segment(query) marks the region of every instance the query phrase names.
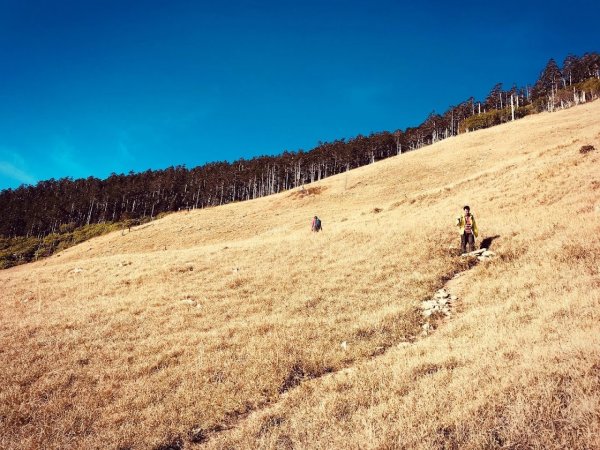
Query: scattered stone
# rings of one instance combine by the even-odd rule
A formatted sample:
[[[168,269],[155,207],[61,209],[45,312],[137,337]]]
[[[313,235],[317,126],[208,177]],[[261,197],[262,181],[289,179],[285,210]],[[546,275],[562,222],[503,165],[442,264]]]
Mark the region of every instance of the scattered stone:
[[[423,309],[430,309],[434,308],[437,304],[437,302],[434,298],[433,300],[427,300],[422,302],[421,307]]]
[[[482,254],[484,252],[488,250],[484,248],[480,248],[482,249],[474,250],[474,251],[461,254],[462,257],[478,256]]]
[[[191,272],[194,270],[194,266],[192,264],[186,263],[186,264],[179,266],[174,266],[170,268],[171,273],[172,272],[183,273]]]
[[[423,301],[420,306],[423,311],[422,312],[423,317],[427,318],[431,316],[436,312],[440,312],[447,316],[450,315],[451,309],[450,303],[456,301],[457,297],[454,295],[450,295],[449,293],[442,289],[435,294],[433,299]]]
[[[201,443],[205,442],[208,438],[208,436],[205,430],[199,427],[191,429],[189,434],[189,438],[192,443]]]
[[[180,302],[186,305],[197,307],[197,302],[191,299],[184,299]]]
[[[178,437],[173,440],[169,442],[167,442],[156,447],[154,447],[154,450],[181,450],[184,448],[184,444],[182,439]]]
[[[84,269],[78,267],[76,268],[75,268],[71,271],[74,273],[78,273],[83,272]]]
[[[485,248],[481,248],[481,249],[471,252],[467,253],[464,253],[460,256],[465,257],[476,257],[480,261],[486,261],[495,256],[496,255],[494,252],[490,251]]]
[[[442,299],[450,296],[450,294],[443,289],[439,289],[434,296],[436,298]]]
[[[340,345],[340,346],[344,351],[348,349],[347,348],[348,346],[347,341],[343,341]]]
[[[592,145],[585,145],[580,148],[580,153],[584,154],[595,150],[595,147]]]

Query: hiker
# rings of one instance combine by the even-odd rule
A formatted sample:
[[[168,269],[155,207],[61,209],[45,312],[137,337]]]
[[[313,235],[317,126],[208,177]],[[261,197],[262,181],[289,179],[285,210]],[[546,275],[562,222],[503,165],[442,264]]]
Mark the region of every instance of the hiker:
[[[463,209],[465,213],[461,216],[457,217],[456,225],[460,228],[461,242],[461,250],[463,254],[466,253],[466,248],[468,243],[470,253],[475,250],[475,239],[478,235],[478,231],[476,222],[474,216],[470,212],[470,207],[466,204]]]
[[[322,231],[322,224],[320,219],[316,216],[315,215],[312,221],[311,230],[314,232],[319,232],[321,229]]]

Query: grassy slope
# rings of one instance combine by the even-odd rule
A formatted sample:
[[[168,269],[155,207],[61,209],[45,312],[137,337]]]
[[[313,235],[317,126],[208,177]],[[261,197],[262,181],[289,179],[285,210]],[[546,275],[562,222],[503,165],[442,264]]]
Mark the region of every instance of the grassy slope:
[[[119,232],[99,237],[44,260],[0,272],[0,448],[150,448],[180,439],[188,446],[190,434],[200,428],[212,438],[202,445],[218,448],[363,448],[600,447],[600,332],[600,202],[600,154],[581,155],[578,150],[585,143],[600,149],[600,101],[557,113],[535,115],[516,122],[449,139],[435,145],[316,183],[317,193],[292,192],[207,210],[173,214],[123,235]],[[416,306],[463,265],[450,248],[459,244],[452,220],[465,202],[471,204],[483,237],[495,237],[496,261],[472,268],[461,293],[460,311],[427,338],[415,339],[421,326]],[[308,231],[312,215],[322,216],[325,231],[315,236]],[[181,302],[196,301],[198,308]],[[398,347],[405,340],[416,343]]]

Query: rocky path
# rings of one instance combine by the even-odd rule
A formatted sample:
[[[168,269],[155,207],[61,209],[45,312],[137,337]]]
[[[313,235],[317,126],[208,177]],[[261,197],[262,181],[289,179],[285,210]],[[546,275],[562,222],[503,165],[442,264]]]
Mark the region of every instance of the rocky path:
[[[435,292],[431,299],[422,302],[420,306],[423,318],[421,338],[425,337],[432,333],[436,327],[457,313],[457,303],[464,292],[466,283],[469,277],[469,273],[474,265],[470,265],[469,269],[456,273],[442,288]],[[229,431],[238,427],[251,416],[258,414],[271,407],[279,401],[269,402],[263,406],[228,418],[227,423],[206,430],[196,429],[190,433],[189,439],[192,444],[204,444],[222,432]],[[484,248],[460,256],[464,258],[476,258],[478,262],[487,262],[496,254]],[[338,370],[304,380],[304,382],[318,378],[333,376],[343,371],[354,370],[354,367],[345,367]],[[154,450],[167,450],[184,448],[175,446],[160,447]],[[398,343],[397,347],[411,346],[414,341]],[[281,395],[280,399],[284,398],[289,392],[289,390]],[[372,357],[379,357],[386,352],[385,351]],[[347,343],[343,342],[342,347]]]
[[[444,287],[435,292],[432,298],[421,303],[422,314],[424,321],[422,328],[422,336],[426,336],[432,332],[438,322],[445,317],[451,317],[455,310],[456,302],[463,293],[465,282],[472,267],[464,271],[456,273],[453,277],[445,283]],[[490,261],[496,254],[484,248],[472,252],[463,254],[461,257],[466,258],[477,258],[477,261],[482,262]]]

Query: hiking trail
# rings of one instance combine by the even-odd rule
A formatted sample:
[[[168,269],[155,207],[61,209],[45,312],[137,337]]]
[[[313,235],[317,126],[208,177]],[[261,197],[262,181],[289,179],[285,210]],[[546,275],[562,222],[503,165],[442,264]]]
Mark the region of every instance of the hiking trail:
[[[392,348],[406,348],[413,345],[421,339],[430,335],[445,322],[457,314],[457,305],[466,287],[470,272],[478,263],[490,261],[496,254],[483,247],[472,252],[463,254],[459,257],[470,259],[472,263],[465,269],[457,272],[444,283],[443,287],[437,290],[430,300],[423,301],[419,306],[423,320],[420,335],[413,336],[410,340],[395,343],[388,346],[368,357],[355,360],[349,365],[315,375],[299,374],[297,380],[285,389],[281,390],[279,396],[273,400],[268,400],[252,408],[242,412],[233,411],[227,415],[221,423],[207,428],[198,427],[191,429],[185,440],[194,446],[200,446],[207,443],[223,432],[231,431],[239,427],[253,416],[265,412],[279,404],[289,393],[305,383],[321,379],[341,373],[355,370],[358,365],[367,361],[383,356]],[[154,450],[180,450],[184,448],[184,440],[181,436],[172,441],[154,448]],[[341,345],[344,349],[345,340]]]

